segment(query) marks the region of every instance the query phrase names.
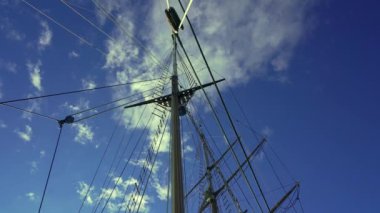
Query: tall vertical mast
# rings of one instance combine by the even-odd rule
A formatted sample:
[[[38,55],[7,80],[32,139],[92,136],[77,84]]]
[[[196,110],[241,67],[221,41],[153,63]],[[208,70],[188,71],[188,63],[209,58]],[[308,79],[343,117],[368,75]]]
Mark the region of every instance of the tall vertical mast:
[[[177,49],[176,39],[176,35],[173,33],[172,37],[174,46],[173,57],[173,74],[171,78],[172,85],[171,104],[171,166],[171,178],[172,210],[173,213],[184,213],[184,198],[183,185],[182,162],[181,139],[180,133],[179,102],[178,78],[177,69],[176,55]]]

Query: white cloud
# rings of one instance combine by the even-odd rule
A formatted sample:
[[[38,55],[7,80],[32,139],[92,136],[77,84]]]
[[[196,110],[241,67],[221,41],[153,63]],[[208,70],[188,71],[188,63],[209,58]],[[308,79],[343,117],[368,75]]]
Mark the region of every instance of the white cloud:
[[[78,52],[77,54],[77,52],[73,50],[74,51],[72,51],[68,54],[69,58],[79,58],[80,56]]]
[[[212,68],[223,76],[230,76],[227,83],[232,86],[236,83],[247,82],[250,78],[261,75],[271,75],[271,71],[283,71],[288,69],[293,50],[304,34],[307,22],[306,15],[309,10],[312,1],[296,0],[290,1],[245,0],[237,2],[224,0],[222,1],[203,1],[193,5],[190,11],[190,17]],[[144,41],[145,46],[153,50],[158,55],[162,55],[167,48],[171,46],[170,31],[166,18],[162,12],[162,4],[158,1],[153,1],[149,8],[143,7],[132,9],[130,4],[117,1],[113,3],[106,3],[108,10],[118,12],[118,20],[124,23],[128,23],[127,31]],[[106,68],[111,69],[122,67],[126,70],[133,70],[129,62],[136,61],[143,56],[145,65],[149,59],[147,52],[139,51],[137,44],[127,36],[119,36],[120,29],[115,30],[116,37],[114,41],[108,40],[108,47],[109,53],[106,58]],[[191,54],[196,50],[196,46],[185,21],[185,31],[180,32],[183,42]],[[134,28],[135,22],[133,11],[141,12],[137,9],[148,11],[144,28]],[[201,75],[203,82],[207,81],[207,72]],[[182,14],[178,6],[174,5],[179,13]],[[129,74],[130,79],[134,76]]]
[[[33,192],[29,192],[24,195],[31,201],[36,201],[37,199],[37,195]]]
[[[101,191],[100,198],[106,199],[110,198],[110,200],[114,200],[119,198],[123,198],[123,192],[120,188],[116,187],[114,190],[113,187],[111,188],[102,188]]]
[[[127,187],[138,183],[138,180],[132,177],[124,181],[122,177],[115,177],[112,179],[115,185],[116,183],[117,185],[122,187],[124,189],[128,188]]]
[[[82,87],[85,89],[92,89],[96,87],[97,86],[95,82],[93,80],[87,79],[82,79]]]
[[[89,124],[77,123],[75,123],[71,126],[76,129],[77,133],[74,139],[77,142],[84,145],[90,142],[92,142],[94,136],[94,132],[92,130],[91,126],[87,125]]]
[[[21,131],[17,130],[15,131],[21,139],[27,142],[31,140],[32,134],[32,130],[31,126],[27,125],[25,127],[25,131]]]
[[[223,0],[219,1],[201,1],[190,9],[190,16],[211,68],[222,76],[228,76],[229,80],[221,85],[234,86],[238,84],[243,84],[256,77],[264,77],[269,80],[275,78],[279,81],[287,81],[286,72],[289,68],[294,49],[304,34],[307,21],[306,16],[312,0],[295,0],[291,1],[243,0],[238,3],[234,1]],[[161,72],[151,54],[152,50],[158,56],[164,56],[166,51],[172,47],[170,28],[164,15],[162,2],[150,0],[150,4],[136,6],[125,1],[108,1],[104,0],[99,2],[106,8],[107,12],[112,12],[124,28],[115,28],[111,34],[114,39],[106,41],[107,51],[103,68],[107,71],[109,83],[134,81],[142,79],[151,79]],[[154,109],[154,105],[149,105],[145,112],[142,106],[125,110],[114,116],[118,118],[122,116],[125,126],[141,128],[145,126],[144,122],[138,123],[140,116],[143,112],[143,121],[147,121],[149,116]],[[198,57],[199,52],[189,30],[187,23],[185,22],[185,31],[181,31],[180,35],[189,54]],[[114,98],[120,98],[143,91],[158,83],[146,85],[137,84],[121,89],[115,89]],[[155,182],[155,189],[159,198],[164,200],[166,185]],[[155,118],[152,122],[148,139],[152,140],[160,119]],[[160,152],[167,152],[169,148],[169,134],[165,133],[163,143],[160,148]],[[211,80],[207,72],[197,72],[204,84]],[[124,31],[137,38],[143,43],[143,48],[130,37],[126,35]],[[101,24],[105,24],[106,20],[104,15],[98,10],[98,17]],[[143,10],[145,15],[144,27],[141,27],[141,19],[137,19]],[[132,163],[140,167],[144,164],[141,159]],[[185,145],[185,152],[192,152],[193,148]],[[176,2],[172,2],[181,16],[182,14]],[[153,177],[160,168],[159,164],[154,170]],[[204,68],[204,63],[195,68]],[[149,96],[143,96],[146,100]]]
[[[39,59],[36,63],[29,62],[28,61],[26,65],[29,71],[30,77],[31,82],[34,87],[39,91],[42,91],[41,79],[42,79],[41,75],[41,71],[40,66],[41,68],[42,63]]]
[[[87,100],[83,98],[81,98],[76,102],[78,103],[72,104],[67,103],[69,102],[65,102],[63,106],[64,107],[67,109],[68,109],[72,112],[77,112],[83,110],[89,109],[89,104],[91,103]]]
[[[288,68],[293,52],[305,32],[306,15],[309,10],[312,0],[277,1],[255,0],[243,0],[238,3],[228,0],[220,1],[202,1],[192,7],[189,14],[212,70],[216,71],[222,76],[229,76],[228,81],[221,84],[232,86],[244,83],[255,77],[264,76],[269,80],[274,79],[281,82],[290,82],[284,73]],[[113,39],[106,42],[108,52],[104,66],[112,83],[132,81],[152,78],[156,73],[160,73],[154,58],[153,60],[150,52],[154,52],[156,56],[164,56],[166,51],[171,47],[170,28],[162,11],[162,4],[158,1],[153,1],[147,6],[138,5],[138,8],[124,1],[100,1],[108,12],[113,12],[123,27],[116,27],[112,33]],[[185,31],[181,31],[180,35],[190,55],[200,56],[193,38],[185,21]],[[139,108],[124,110],[122,114],[126,126],[135,126],[143,109]],[[137,84],[126,88],[115,90],[114,96],[117,98],[144,91],[152,85],[144,86]],[[143,27],[135,27],[141,25],[136,18],[142,11],[147,15]],[[210,81],[209,72],[198,72],[203,83]],[[98,14],[101,24],[105,23],[105,16],[98,10]],[[144,45],[127,36],[125,32],[139,39]],[[163,143],[162,150],[168,151],[167,143]],[[181,15],[180,7],[174,2],[174,6]],[[152,125],[151,134],[158,125]],[[144,120],[151,113],[145,113]],[[140,123],[137,127],[143,127],[144,123]],[[149,105],[148,110],[152,111],[153,107]],[[199,67],[205,67],[201,63]]]
[[[166,129],[165,132],[162,133],[161,132],[159,137],[155,137],[156,133],[155,131],[150,133],[150,139],[153,149],[156,150],[158,149],[158,152],[169,152],[170,144],[170,133],[168,129]],[[153,129],[158,127],[154,125],[153,125],[152,130],[155,130]],[[157,140],[158,141],[154,142],[153,138],[157,138]],[[162,136],[162,140],[160,145],[160,143],[161,137]],[[163,136],[161,135],[163,134]]]
[[[91,187],[90,191],[89,189],[89,185],[82,181],[78,183],[79,185],[76,192],[79,194],[81,200],[83,200],[87,193],[86,201],[85,199],[85,204],[87,204],[92,205],[94,202],[93,195],[94,187]]]
[[[165,201],[167,200],[168,192],[168,185],[161,185],[159,179],[164,179],[163,176],[164,175],[167,177],[168,176],[167,173],[165,174],[161,175],[160,178],[157,177],[157,175],[154,175],[152,179],[153,179],[153,183],[152,184],[155,190],[156,190],[157,196],[160,200]]]
[[[51,39],[52,41],[53,34],[48,25],[47,22],[43,21],[41,21],[42,31],[41,31],[38,43],[39,45],[39,49],[42,50],[44,49],[51,44]]]
[[[40,158],[41,158],[45,157],[46,153],[46,151],[45,150],[41,150],[39,154],[40,154]]]
[[[129,201],[132,197],[132,192],[125,194],[125,190],[126,190],[128,186],[132,186],[139,182],[134,178],[129,178],[125,180],[119,177],[115,177],[111,180],[113,180],[114,184],[118,183],[113,191],[113,187],[109,188],[104,188],[96,189],[95,187],[91,187],[86,200],[85,204],[89,205],[93,205],[101,199],[106,200],[110,197],[109,201],[107,205],[107,212],[119,212],[119,208],[124,212]],[[142,196],[134,196],[137,203],[142,199],[140,210],[139,212],[149,212],[148,204],[151,200],[150,195],[145,195],[143,199]],[[79,182],[79,186],[76,191],[79,195],[79,199],[83,200],[89,188],[88,184],[83,181]]]

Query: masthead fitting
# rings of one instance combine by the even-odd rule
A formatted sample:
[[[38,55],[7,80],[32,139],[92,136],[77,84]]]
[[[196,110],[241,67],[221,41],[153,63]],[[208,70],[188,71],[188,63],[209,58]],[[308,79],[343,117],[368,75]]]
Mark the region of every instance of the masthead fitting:
[[[173,7],[169,7],[168,9],[165,9],[165,14],[174,32],[177,33],[179,29],[184,29],[183,25],[180,26],[181,21],[177,13]]]

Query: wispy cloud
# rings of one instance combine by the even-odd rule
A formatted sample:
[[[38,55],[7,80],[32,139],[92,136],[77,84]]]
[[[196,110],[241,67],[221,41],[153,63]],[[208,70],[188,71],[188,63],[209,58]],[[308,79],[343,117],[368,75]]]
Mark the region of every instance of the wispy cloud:
[[[29,201],[36,201],[37,199],[37,195],[33,192],[29,192],[24,195],[28,198]]]
[[[40,154],[40,158],[41,158],[45,157],[46,153],[46,151],[45,150],[41,150],[39,154]]]
[[[25,129],[24,131],[16,130],[15,131],[18,136],[23,140],[27,142],[29,142],[31,140],[32,134],[32,130],[31,126],[27,125],[26,124]]]
[[[90,191],[89,189],[89,185],[82,181],[78,183],[79,185],[76,192],[79,194],[81,200],[83,200],[87,193],[88,191],[88,194],[86,198],[85,203],[86,204],[92,205],[94,201],[93,196],[94,196],[93,193],[94,187],[91,187]]]
[[[8,31],[7,36],[7,38],[14,40],[19,41],[23,40],[25,37],[25,35],[20,32],[15,30],[16,29],[10,29],[12,30]]]
[[[1,18],[0,21],[0,29],[3,33],[7,39],[17,41],[21,41],[25,38],[25,34],[21,32],[16,29],[15,28],[11,22],[11,20],[10,19],[6,17],[7,18]]]
[[[266,126],[261,130],[261,134],[266,137],[268,137],[272,136],[274,132],[273,129],[267,126]]]
[[[41,79],[42,81],[41,72],[40,66],[41,68],[42,63],[39,59],[36,63],[29,62],[28,61],[26,65],[29,71],[30,79],[32,84],[38,91],[42,91],[43,87],[42,89]]]
[[[92,127],[87,124],[79,123],[74,123],[72,126],[77,132],[75,137],[74,140],[79,143],[84,145],[90,142],[92,142],[94,136],[94,132],[92,131]]]
[[[38,162],[36,161],[31,161],[30,163],[29,161],[30,169],[30,173],[33,174],[37,172],[38,170]]]
[[[74,51],[71,51],[68,55],[69,58],[79,58],[80,56],[78,52],[77,54],[77,52],[73,50]]]
[[[42,111],[41,110],[41,100],[31,100],[28,105],[26,109],[29,111],[38,112]],[[25,112],[23,112],[22,117],[23,118],[27,119],[27,120],[31,121],[33,116],[32,114]],[[30,94],[26,97],[30,97],[33,95],[31,94]],[[36,92],[38,93],[34,93],[38,95],[40,93]]]
[[[46,47],[50,45],[52,40],[53,34],[48,25],[47,22],[43,21],[41,21],[40,25],[41,23],[42,30],[40,34],[38,42],[38,46],[40,50],[44,50]]]
[[[72,104],[71,104],[67,102],[64,103],[63,107],[70,110],[72,112],[79,112],[77,111],[88,109],[89,107],[90,102],[87,100],[83,98],[81,98],[76,102],[78,103]]]
[[[17,64],[12,62],[8,61],[5,60],[0,58],[0,69],[3,69],[7,71],[12,73],[16,73],[17,71]]]
[[[82,87],[85,89],[92,89],[96,87],[97,86],[95,82],[93,80],[89,79],[82,79]]]
[[[107,212],[117,212],[120,210],[125,211],[128,203],[132,197],[132,192],[125,193],[128,187],[130,191],[135,184],[138,184],[138,181],[134,178],[129,178],[124,180],[120,177],[115,177],[111,180],[115,184],[115,190],[113,187],[96,189],[95,187],[91,187],[91,188],[85,202],[86,205],[93,205],[101,199],[104,201],[109,198],[109,201],[107,205]],[[134,196],[136,202],[141,202],[141,204],[139,212],[149,212],[148,204],[152,200],[150,196],[146,194],[143,198],[140,194],[139,196]],[[88,184],[82,181],[78,182],[77,194],[79,195],[79,199],[83,200],[89,188]]]
[[[7,126],[3,120],[0,120],[0,128],[7,128]]]

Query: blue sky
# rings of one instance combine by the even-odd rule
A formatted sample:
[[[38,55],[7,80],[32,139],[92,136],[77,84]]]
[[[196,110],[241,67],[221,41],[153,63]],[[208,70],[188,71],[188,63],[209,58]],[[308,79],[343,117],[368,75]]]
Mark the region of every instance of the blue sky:
[[[378,72],[380,30],[379,26],[378,2],[336,1],[250,1],[195,1],[189,13],[215,76],[227,78],[221,87],[240,134],[251,151],[257,142],[246,127],[245,120],[231,92],[236,96],[255,130],[266,135],[271,146],[281,158],[293,177],[301,182],[301,198],[305,212],[373,212],[379,201],[379,183],[378,130],[380,126]],[[34,5],[59,22],[61,27],[41,15],[21,1],[6,1],[0,1],[0,101],[11,99],[160,77],[156,61],[163,61],[170,52],[170,30],[164,16],[165,1],[146,1],[149,3],[137,3],[130,1],[99,1],[104,8],[116,17],[121,25],[115,25],[88,0],[70,1],[78,11],[99,28],[95,28],[59,1],[29,1]],[[90,181],[115,125],[120,124],[91,193],[83,212],[89,212],[99,196],[107,194],[107,189],[100,189],[106,175],[124,133],[135,143],[154,107],[150,105],[145,111],[143,107],[124,111],[117,110],[65,127],[42,210],[46,212],[65,212],[78,211],[83,193]],[[22,212],[37,211],[59,128],[54,121],[34,116],[0,106],[0,167],[1,209],[5,212]],[[121,88],[51,98],[38,101],[13,103],[16,106],[61,119],[68,115],[111,100],[147,90],[156,84],[132,84]],[[144,211],[165,212],[168,169],[169,133],[166,129],[153,175],[148,188]],[[196,181],[199,154],[188,121],[183,118],[185,159],[187,187]],[[214,125],[212,114],[199,93],[190,105],[198,107],[194,113],[202,118],[210,131],[209,139],[214,139],[221,150],[225,149],[220,132]],[[185,30],[180,33],[203,83],[210,80],[185,22]],[[266,193],[279,187],[270,176],[262,154],[254,162]],[[132,181],[131,169],[140,170],[143,157],[138,158],[136,151],[132,161],[117,188],[121,192]],[[291,184],[289,172],[272,156],[275,167],[286,184]],[[214,90],[210,88],[211,99],[227,128],[227,121]],[[150,143],[160,119],[155,119],[141,144]],[[116,194],[110,205],[118,206],[122,195]],[[189,86],[181,71],[180,80],[184,87]],[[270,203],[274,205],[276,196],[269,192]],[[226,131],[231,141],[233,137],[230,129]],[[80,35],[82,41],[72,34]],[[143,122],[138,121],[143,113]],[[177,9],[177,3],[170,1]],[[77,119],[87,115],[79,114]],[[136,132],[131,131],[137,126]]]

